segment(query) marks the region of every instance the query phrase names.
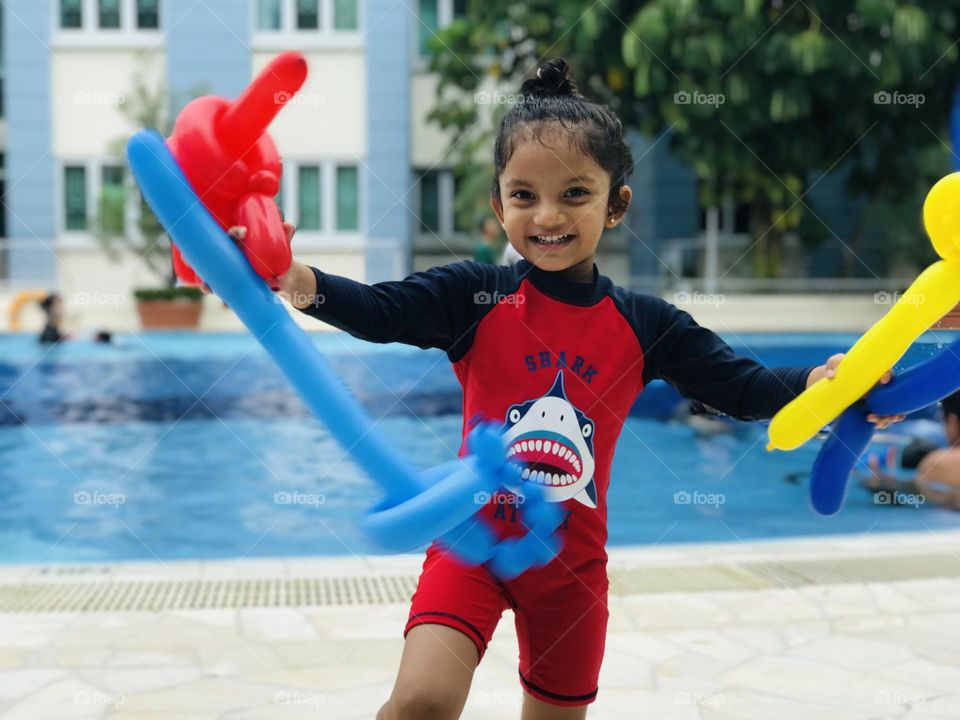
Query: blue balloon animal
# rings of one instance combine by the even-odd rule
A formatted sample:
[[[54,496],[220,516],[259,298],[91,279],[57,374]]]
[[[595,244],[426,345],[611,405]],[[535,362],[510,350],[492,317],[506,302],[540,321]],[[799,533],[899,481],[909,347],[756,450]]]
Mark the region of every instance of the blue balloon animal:
[[[960,389],[960,339],[946,347],[934,357],[895,376],[888,384],[874,388],[864,399],[847,409],[834,424],[815,461],[812,472],[810,489],[812,505],[817,512],[826,515],[834,514],[839,510],[845,497],[850,474],[857,465],[867,448],[873,435],[874,425],[867,421],[867,415],[872,412],[880,416],[890,416],[914,412],[936,402]]]
[[[496,576],[506,580],[552,560],[561,547],[556,531],[563,518],[559,507],[546,501],[542,489],[520,479],[519,468],[506,460],[504,442],[493,424],[478,425],[467,438],[468,456],[420,473],[375,431],[370,418],[351,396],[304,331],[300,329],[196,195],[161,136],[156,131],[142,131],[133,136],[126,147],[130,166],[148,203],[185,258],[214,293],[224,300],[274,359],[306,403],[359,464],[385,491],[385,497],[364,517],[365,530],[378,546],[391,551],[407,551],[437,539],[470,566],[485,563]],[[524,537],[498,540],[486,524],[474,516],[489,497],[501,487],[522,487],[523,516],[529,531]]]

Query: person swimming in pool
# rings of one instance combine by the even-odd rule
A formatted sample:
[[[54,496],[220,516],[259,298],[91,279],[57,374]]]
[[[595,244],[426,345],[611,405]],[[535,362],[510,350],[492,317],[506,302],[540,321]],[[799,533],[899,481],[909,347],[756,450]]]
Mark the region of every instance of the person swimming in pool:
[[[52,292],[47,295],[39,304],[45,315],[45,325],[38,339],[41,344],[54,344],[65,340],[74,339],[72,335],[64,333],[61,328],[64,320],[65,310],[64,301],[58,293]],[[90,339],[98,343],[111,343],[112,335],[109,331],[97,330]]]
[[[935,506],[956,510],[960,510],[960,390],[942,400],[943,424],[947,443],[945,447],[926,439],[917,438],[909,442],[898,456],[896,447],[888,448],[883,462],[875,455],[868,458],[868,472],[862,474],[860,481],[862,486],[875,492],[875,496],[896,498],[900,494],[908,496],[921,496]],[[913,471],[905,479],[889,469],[898,467],[902,470]],[[895,502],[885,502],[881,504],[899,504]]]

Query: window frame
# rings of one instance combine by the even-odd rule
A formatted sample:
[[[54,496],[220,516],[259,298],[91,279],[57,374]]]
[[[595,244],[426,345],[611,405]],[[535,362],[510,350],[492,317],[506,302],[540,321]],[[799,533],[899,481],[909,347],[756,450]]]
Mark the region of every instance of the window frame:
[[[456,18],[454,11],[454,0],[434,0],[437,8],[437,30],[440,31],[449,26]],[[426,69],[427,63],[427,53],[421,49],[421,32],[424,24],[420,17],[419,4],[416,9],[415,18],[415,39],[413,51],[417,64],[423,67],[419,69]]]
[[[365,3],[361,0],[355,0],[357,16],[357,29],[334,30],[334,0],[319,0],[318,29],[301,29],[297,27],[297,0],[280,0],[280,28],[276,30],[258,28],[259,0],[255,0],[248,5],[251,15],[251,44],[254,51],[278,51],[293,48],[307,49],[314,47],[363,47],[365,42]]]
[[[366,242],[366,220],[365,165],[361,158],[300,158],[296,159],[286,158],[283,163],[283,205],[281,209],[285,218],[295,223],[299,220],[299,168],[303,166],[320,167],[320,215],[321,225],[319,230],[297,230],[295,245],[302,249],[362,249]],[[336,230],[336,168],[341,166],[355,167],[357,171],[358,215],[358,226],[356,230]]]
[[[54,6],[52,15],[51,44],[53,48],[64,47],[80,47],[101,48],[106,45],[112,47],[146,47],[163,46],[164,24],[167,14],[167,0],[158,0],[158,28],[138,28],[137,0],[120,0],[120,26],[116,28],[100,28],[99,23],[99,0],[81,0],[81,26],[77,28],[64,28],[61,24],[60,0],[51,0]]]
[[[454,238],[470,236],[471,229],[457,229],[456,224],[455,195],[456,187],[454,173],[454,169],[450,167],[435,166],[426,168],[414,168],[417,178],[417,214],[415,232],[418,237]],[[422,221],[420,215],[423,205],[423,187],[421,178],[427,173],[435,173],[437,177],[438,230],[423,229],[421,225]]]
[[[107,167],[117,167],[123,171],[124,204],[124,232],[139,240],[139,220],[140,216],[139,191],[132,174],[120,159],[108,157],[63,157],[58,160],[54,184],[54,204],[55,220],[54,229],[57,246],[66,248],[93,249],[100,247],[93,224],[99,209],[99,200],[103,185],[103,170]],[[66,225],[65,171],[67,167],[83,167],[85,172],[86,191],[85,195],[87,216],[85,229],[68,229]]]

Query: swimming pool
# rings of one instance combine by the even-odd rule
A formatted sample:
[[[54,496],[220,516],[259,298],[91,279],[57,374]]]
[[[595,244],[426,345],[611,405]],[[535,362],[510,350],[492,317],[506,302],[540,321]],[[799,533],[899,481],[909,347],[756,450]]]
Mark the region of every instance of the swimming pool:
[[[117,348],[76,342],[48,349],[21,335],[0,335],[0,563],[192,559],[352,554],[373,551],[357,528],[356,519],[374,500],[378,492],[306,410],[274,365],[248,334],[156,333],[119,336]],[[766,453],[762,424],[738,424],[733,432],[702,438],[683,422],[669,422],[679,399],[671,387],[656,382],[642,394],[624,428],[614,462],[609,501],[610,543],[619,546],[960,527],[960,514],[937,509],[875,505],[871,494],[853,489],[843,512],[832,518],[819,517],[809,508],[805,478],[817,451],[816,442],[793,453]],[[396,345],[382,346],[361,342],[341,333],[316,333],[313,340],[403,453],[425,468],[455,456],[460,437],[460,391],[444,354]],[[843,334],[742,335],[725,338],[736,348],[771,365],[813,365],[850,346],[857,337]],[[904,366],[928,357],[942,338],[930,335],[909,352]]]

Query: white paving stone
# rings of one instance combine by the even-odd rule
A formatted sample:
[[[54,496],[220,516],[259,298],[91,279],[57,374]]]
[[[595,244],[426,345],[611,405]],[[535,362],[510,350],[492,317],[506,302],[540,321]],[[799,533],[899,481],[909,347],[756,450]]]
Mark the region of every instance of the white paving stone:
[[[933,579],[887,583],[854,583],[752,591],[667,593],[613,597],[599,698],[588,714],[589,720],[809,720],[943,720],[960,718],[960,579]],[[0,717],[16,720],[300,720],[371,720],[391,691],[402,649],[402,630],[409,608],[401,603],[388,605],[121,612],[0,614]],[[617,552],[614,562],[628,570],[632,563],[661,564],[795,558],[811,559],[890,552],[889,539],[864,538],[738,543],[714,548],[693,545]],[[214,577],[301,577],[371,573],[414,574],[420,566],[415,558],[403,557],[393,569],[388,559],[283,559],[242,562],[163,564],[155,576]],[[523,696],[517,676],[518,651],[512,612],[507,611],[474,680],[464,720],[517,720]],[[945,538],[926,532],[926,538],[908,537],[896,549],[905,554],[942,551]],[[152,578],[149,562],[107,567],[110,577]],[[18,576],[0,571],[2,582]],[[946,535],[950,543],[960,543],[960,536]],[[64,582],[64,576],[40,574]]]

